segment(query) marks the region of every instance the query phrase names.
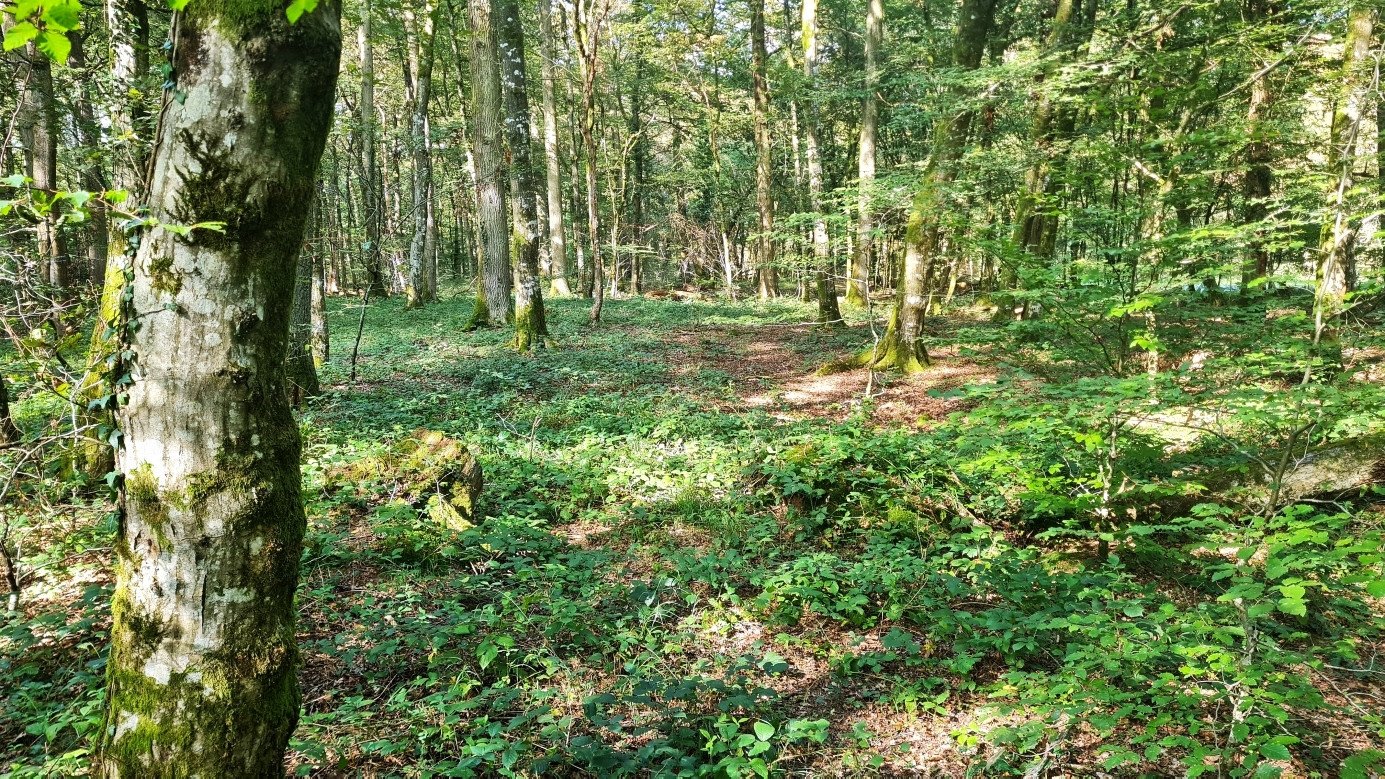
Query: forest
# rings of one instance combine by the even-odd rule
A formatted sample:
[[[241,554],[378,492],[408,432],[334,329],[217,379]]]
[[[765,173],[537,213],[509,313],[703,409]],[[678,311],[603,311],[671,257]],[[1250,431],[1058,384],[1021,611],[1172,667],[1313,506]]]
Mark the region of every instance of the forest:
[[[385,777],[1381,777],[1385,770],[1385,114],[1380,0],[6,0],[0,84],[0,778]]]

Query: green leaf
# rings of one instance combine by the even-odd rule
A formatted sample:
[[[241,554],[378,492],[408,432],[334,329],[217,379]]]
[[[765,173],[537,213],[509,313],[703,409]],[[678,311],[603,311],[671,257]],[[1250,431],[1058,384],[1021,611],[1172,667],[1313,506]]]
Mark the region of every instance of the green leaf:
[[[1366,584],[1366,590],[1372,597],[1385,597],[1385,580],[1376,580]]]
[[[175,12],[184,10],[190,0],[169,0],[169,7]]]
[[[1282,744],[1275,743],[1262,744],[1259,750],[1260,754],[1267,759],[1272,760],[1279,760],[1286,761],[1291,760],[1291,755],[1287,747]]]
[[[1145,613],[1142,605],[1138,604],[1131,604],[1124,607],[1123,612],[1126,616],[1134,618],[1142,616]]]
[[[317,6],[318,0],[292,0],[286,11],[286,16],[291,24],[296,23],[304,14],[312,12]]]
[[[44,30],[38,36],[36,45],[38,49],[56,63],[66,63],[72,47],[71,41],[62,33],[52,32]]]
[[[774,735],[775,729],[771,724],[765,722],[757,721],[753,727],[757,738],[762,741],[767,741]]]
[[[53,0],[44,8],[43,20],[47,29],[57,32],[64,32],[79,28],[81,7],[77,0]]]
[[[32,23],[22,22],[11,27],[5,34],[3,45],[4,51],[11,51],[24,45],[37,36],[38,30]]]
[[[1298,616],[1306,616],[1306,604],[1303,600],[1295,598],[1284,598],[1279,601],[1278,606],[1279,610],[1291,615]]]

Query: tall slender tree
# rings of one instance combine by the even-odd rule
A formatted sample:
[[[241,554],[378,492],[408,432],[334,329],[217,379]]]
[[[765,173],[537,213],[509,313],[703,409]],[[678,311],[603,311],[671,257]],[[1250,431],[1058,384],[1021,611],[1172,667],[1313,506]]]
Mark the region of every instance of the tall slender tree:
[[[378,121],[376,117],[374,53],[372,37],[372,0],[363,0],[357,32],[361,83],[358,110],[360,159],[362,175],[359,185],[361,193],[362,217],[365,229],[364,256],[368,294],[372,297],[383,297],[389,295],[389,286],[385,280],[383,255],[381,246],[385,204],[380,166],[378,162]]]
[[[153,218],[184,225],[220,221],[224,231],[198,230],[185,236],[157,227],[144,240],[135,259],[128,308],[139,313],[141,325],[127,336],[131,382],[122,416],[124,501],[117,540],[117,587],[113,597],[106,711],[96,772],[103,777],[278,776],[300,710],[294,604],[305,519],[300,491],[299,434],[284,393],[284,363],[296,263],[320,158],[332,119],[340,50],[339,5],[328,0],[290,26],[280,2],[245,0],[236,4],[194,3],[175,15],[171,36],[173,86],[165,92],[149,198]]]
[[[880,49],[883,42],[883,0],[867,0],[864,46],[864,76],[865,94],[862,101],[861,128],[858,146],[858,181],[856,246],[851,258],[847,281],[846,302],[862,306],[866,301],[869,273],[874,263],[875,249],[873,206],[873,191],[876,168],[876,150],[879,116],[878,82]]]
[[[575,0],[576,9],[574,31],[578,46],[579,62],[579,77],[581,84],[580,112],[581,134],[585,154],[586,196],[589,241],[591,252],[590,261],[592,269],[592,304],[589,315],[590,324],[599,323],[604,301],[603,268],[600,246],[600,228],[596,133],[596,78],[600,62],[600,40],[601,28],[609,11],[609,0]]]
[[[543,347],[547,332],[539,264],[540,234],[537,203],[538,187],[532,163],[530,136],[531,120],[527,89],[524,32],[517,0],[495,0],[496,10],[500,17],[499,32],[502,83],[506,116],[505,127],[510,156],[510,180],[512,223],[512,246],[515,256],[516,283],[515,288],[515,347],[522,352]]]
[[[752,68],[753,89],[752,104],[757,158],[756,163],[756,200],[758,219],[758,232],[756,259],[759,298],[765,300],[777,296],[778,281],[774,253],[774,214],[772,145],[769,123],[770,99],[767,74],[768,60],[765,31],[764,0],[750,0],[751,20]]]
[[[838,305],[836,279],[832,266],[830,241],[824,208],[824,186],[820,144],[821,119],[820,96],[816,82],[819,56],[819,28],[817,0],[802,0],[802,17],[803,71],[808,97],[804,137],[811,209],[814,215],[812,238],[814,257],[813,270],[818,301],[818,323],[831,328],[841,323],[842,319]]]
[[[417,307],[435,301],[436,256],[434,250],[436,241],[430,241],[434,226],[431,216],[432,158],[428,113],[433,81],[435,31],[439,7],[437,0],[426,0],[415,8],[406,6],[405,17],[411,30],[409,69],[412,73],[412,92],[409,143],[413,157],[412,184],[414,228],[409,250],[406,307]]]
[[[558,137],[556,88],[557,70],[557,49],[552,17],[552,0],[538,0],[538,11],[540,24],[544,151],[545,155],[546,193],[550,262],[551,290],[554,295],[564,297],[572,295],[567,276],[567,254],[563,205],[560,150]]]

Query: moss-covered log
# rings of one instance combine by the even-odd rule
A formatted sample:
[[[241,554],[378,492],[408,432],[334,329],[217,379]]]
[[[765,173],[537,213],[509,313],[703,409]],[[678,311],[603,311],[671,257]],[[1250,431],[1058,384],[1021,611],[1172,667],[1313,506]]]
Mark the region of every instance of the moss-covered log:
[[[300,496],[299,435],[286,399],[284,366],[296,264],[319,161],[331,122],[340,47],[339,6],[329,0],[291,26],[280,2],[192,3],[172,24],[172,84],[164,100],[149,199],[152,216],[168,224],[224,223],[224,231],[197,230],[185,236],[156,227],[135,256],[129,309],[140,325],[129,333],[133,383],[121,418],[126,444],[118,459],[125,481],[108,670],[107,709],[95,772],[106,777],[265,777],[282,775],[282,757],[299,712],[293,603],[305,520]]]

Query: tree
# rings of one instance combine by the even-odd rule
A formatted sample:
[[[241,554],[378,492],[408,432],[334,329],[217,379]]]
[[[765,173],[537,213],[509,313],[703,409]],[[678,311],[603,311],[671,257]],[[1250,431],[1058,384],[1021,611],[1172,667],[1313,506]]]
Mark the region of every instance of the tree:
[[[1348,17],[1343,60],[1328,141],[1327,159],[1330,187],[1328,192],[1329,220],[1322,226],[1316,266],[1315,327],[1314,343],[1331,346],[1336,340],[1336,321],[1344,310],[1346,295],[1354,275],[1354,245],[1359,227],[1351,212],[1358,141],[1373,80],[1370,51],[1371,38],[1377,11],[1373,4],[1358,1],[1352,8]]]
[[[857,242],[848,273],[846,296],[847,303],[865,305],[868,292],[868,277],[875,259],[875,248],[872,194],[875,179],[879,105],[877,94],[879,75],[879,52],[883,38],[883,0],[867,0],[864,47],[865,64],[864,81],[866,93],[862,101],[861,128],[858,146],[858,200]]]
[[[595,81],[599,64],[599,46],[601,27],[609,10],[608,0],[576,0],[575,33],[579,51],[579,77],[581,86],[580,111],[581,135],[585,154],[586,196],[588,219],[588,232],[591,254],[593,303],[588,317],[591,324],[599,323],[604,300],[603,281],[603,269],[600,245],[596,133]]]
[[[878,368],[897,368],[905,372],[921,371],[930,361],[923,339],[923,326],[927,308],[929,289],[941,231],[941,213],[944,208],[946,189],[955,178],[974,113],[973,108],[965,103],[940,120],[935,127],[932,148],[920,187],[913,200],[905,237],[905,256],[895,302],[886,332],[878,344],[857,359]],[[980,66],[995,15],[995,0],[962,0],[953,47],[953,66],[959,70],[974,70]]]
[[[362,218],[365,227],[364,264],[368,278],[367,289],[370,297],[386,297],[390,292],[384,277],[381,244],[385,204],[380,169],[377,156],[377,123],[375,113],[375,75],[372,40],[372,0],[363,0],[360,23],[357,33],[361,78],[358,112],[360,157],[362,175],[359,185],[361,192]]]
[[[433,233],[431,202],[432,174],[432,155],[429,135],[428,109],[432,90],[435,31],[439,6],[438,0],[425,0],[417,12],[406,9],[404,18],[412,23],[409,68],[413,75],[409,143],[413,158],[412,177],[413,214],[414,228],[409,250],[406,308],[418,307],[436,300],[436,260],[433,243],[430,239]]]
[[[539,225],[537,209],[537,185],[533,169],[530,142],[530,113],[528,101],[523,27],[517,0],[496,0],[496,9],[500,16],[499,33],[502,56],[501,68],[506,118],[505,125],[510,157],[510,176],[513,248],[515,253],[516,282],[515,305],[516,348],[523,353],[533,347],[543,348],[547,333],[539,265]]]
[[[551,291],[556,296],[566,297],[572,295],[567,276],[567,260],[561,173],[561,162],[557,128],[556,83],[556,49],[552,18],[552,0],[538,0],[541,43],[541,65],[544,124],[543,129],[545,160],[548,231],[550,243],[550,259]]]
[[[482,260],[477,288],[477,298],[472,325],[506,326],[512,316],[511,299],[512,280],[503,174],[503,156],[501,79],[496,30],[493,23],[491,0],[468,0],[471,35],[470,75],[472,84],[473,130],[472,146],[476,169],[476,183],[479,206],[478,216]]]
[[[763,301],[777,296],[778,280],[774,264],[774,201],[772,187],[772,153],[769,123],[770,98],[768,86],[764,12],[764,0],[750,0],[753,96],[752,106],[754,119],[756,154],[756,199],[758,218],[757,256],[759,296]]]
[[[54,96],[52,64],[47,55],[40,52],[34,42],[24,46],[24,67],[17,69],[19,105],[15,113],[15,124],[25,152],[26,171],[36,190],[51,194],[59,189],[57,156],[59,137],[58,114]],[[58,224],[58,208],[53,208],[45,212],[37,222],[38,254],[40,261],[40,280],[61,292],[71,285],[71,264],[65,240]]]
[[[130,396],[122,414],[124,499],[117,544],[117,588],[113,597],[106,714],[96,772],[107,777],[280,776],[283,754],[300,712],[294,602],[305,519],[300,492],[299,437],[284,391],[284,363],[296,260],[333,109],[340,51],[339,6],[328,1],[290,26],[280,2],[248,0],[237,4],[194,3],[178,14],[172,31],[173,85],[165,94],[150,190],[151,215],[165,224],[223,223],[221,230],[199,229],[185,236],[157,227],[145,238],[135,259],[128,310],[139,313],[140,326],[128,333]]]
[[[809,184],[810,203],[814,216],[813,228],[814,272],[818,302],[818,321],[822,326],[831,327],[838,325],[842,319],[838,305],[835,275],[832,270],[829,238],[823,203],[823,172],[819,139],[821,122],[820,117],[820,100],[816,83],[819,54],[817,0],[802,0],[802,40],[804,51],[803,71],[809,95],[805,137],[805,147]]]

